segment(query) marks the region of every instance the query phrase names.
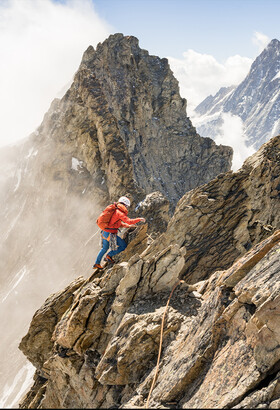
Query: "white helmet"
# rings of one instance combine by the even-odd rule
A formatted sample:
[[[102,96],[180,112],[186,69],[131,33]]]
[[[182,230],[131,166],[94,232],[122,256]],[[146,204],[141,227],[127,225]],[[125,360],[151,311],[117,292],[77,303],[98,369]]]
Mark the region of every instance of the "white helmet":
[[[119,198],[118,202],[122,203],[127,207],[131,206],[130,205],[130,201],[127,197],[123,196]]]

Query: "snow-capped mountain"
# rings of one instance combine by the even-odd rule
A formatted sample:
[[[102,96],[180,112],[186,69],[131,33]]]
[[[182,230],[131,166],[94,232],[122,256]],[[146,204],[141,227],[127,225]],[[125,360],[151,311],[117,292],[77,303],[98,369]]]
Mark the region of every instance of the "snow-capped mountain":
[[[199,134],[205,137],[209,137],[215,140],[223,135],[223,126],[225,113],[234,116],[238,116],[243,123],[243,134],[247,146],[251,146],[256,150],[265,142],[280,132],[280,43],[277,39],[273,39],[253,63],[247,76],[239,85],[220,89],[215,96],[209,96],[195,108],[195,112],[198,118],[192,118]]]

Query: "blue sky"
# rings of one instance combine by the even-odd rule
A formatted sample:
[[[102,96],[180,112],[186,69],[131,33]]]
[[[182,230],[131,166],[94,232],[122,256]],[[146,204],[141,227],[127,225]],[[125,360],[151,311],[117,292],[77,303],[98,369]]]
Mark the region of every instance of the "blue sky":
[[[128,35],[134,35],[139,38],[141,47],[148,49],[151,54],[155,54],[161,57],[170,56],[177,58],[181,57],[183,52],[190,48],[198,52],[210,54],[221,62],[231,55],[237,54],[251,58],[255,58],[258,54],[258,49],[252,42],[252,36],[255,31],[263,33],[271,39],[280,37],[280,27],[279,23],[280,9],[280,0],[275,0],[92,0],[98,14],[111,24],[114,32],[122,32]]]
[[[96,47],[97,43],[103,41],[111,34],[118,32],[128,35],[135,35],[139,40],[139,45],[151,54],[168,58],[170,66],[179,83],[181,96],[186,98],[188,103],[187,113],[192,118],[193,109],[206,97],[217,92],[220,87],[238,84],[245,78],[253,61],[272,38],[280,38],[279,28],[280,0],[0,0],[0,109],[1,113],[0,132],[0,146],[10,144],[27,136],[39,126],[53,99],[62,96],[70,85],[84,52],[89,45]]]

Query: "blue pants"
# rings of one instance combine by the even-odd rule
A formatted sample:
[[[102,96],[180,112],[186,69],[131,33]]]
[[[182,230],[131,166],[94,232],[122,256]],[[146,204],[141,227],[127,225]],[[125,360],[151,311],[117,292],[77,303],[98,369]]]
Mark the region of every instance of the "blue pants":
[[[102,243],[102,248],[99,252],[96,259],[95,264],[100,264],[103,256],[107,252],[109,248],[109,237],[110,233],[109,232],[101,231],[101,235],[103,236]],[[117,250],[113,251],[112,250],[107,254],[111,257],[125,250],[126,246],[127,246],[126,243],[121,237],[117,236],[117,244],[118,246]],[[108,238],[108,239],[104,239],[104,238]]]

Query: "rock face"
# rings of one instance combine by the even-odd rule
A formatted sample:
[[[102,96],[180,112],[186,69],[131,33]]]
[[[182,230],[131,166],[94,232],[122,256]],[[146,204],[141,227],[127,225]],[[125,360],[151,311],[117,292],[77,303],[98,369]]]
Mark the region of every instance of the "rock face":
[[[247,77],[236,87],[221,88],[216,95],[207,97],[194,111],[200,116],[196,121],[197,129],[200,135],[209,137],[215,139],[221,132],[221,126],[223,123],[222,113],[228,113],[237,116],[242,119],[244,127],[244,134],[248,145],[258,149],[261,145],[280,132],[280,122],[279,118],[280,114],[280,94],[279,90],[280,78],[280,42],[275,38],[256,59],[253,63]]]
[[[114,138],[120,138],[125,146],[133,165],[133,175],[138,185],[147,193],[160,190],[174,205],[185,192],[203,183],[207,182],[218,174],[230,169],[231,159],[231,151],[229,147],[217,146],[209,139],[202,139],[196,132],[186,114],[186,100],[180,97],[178,83],[169,67],[167,59],[162,59],[149,55],[147,51],[140,49],[136,38],[131,36],[125,38],[121,33],[109,37],[103,44],[98,45],[96,51],[90,46],[85,53],[78,74],[70,91],[76,96],[82,97],[82,93],[76,91],[81,85],[85,91],[98,94],[99,88],[117,127],[114,134]],[[100,147],[100,134],[104,132],[100,129],[97,134],[98,142]],[[102,152],[107,152],[106,143],[102,147]],[[85,101],[86,95],[81,98]],[[119,151],[120,161],[122,157]]]
[[[278,319],[280,312],[279,295],[280,211],[280,177],[279,171],[280,135],[263,146],[258,153],[250,157],[238,173],[230,172],[186,194],[179,202],[165,232],[151,243],[145,242],[145,227],[140,228],[129,251],[122,256],[117,264],[100,275],[76,279],[63,291],[51,296],[34,315],[28,332],[19,347],[37,369],[34,385],[21,402],[20,408],[141,408],[145,407],[178,408],[278,408],[280,401],[280,337]],[[162,350],[158,368],[156,364],[161,342]]]
[[[203,279],[208,276],[211,271],[227,268],[239,257],[261,240],[270,235],[273,230],[279,228],[280,218],[280,140],[279,136],[272,139],[261,147],[259,151],[247,159],[240,171],[235,173],[229,172],[219,176],[206,185],[197,188],[185,194],[179,202],[167,230],[161,237],[162,248],[168,243],[175,243],[187,249],[184,276],[190,283]]]
[[[176,202],[189,189],[206,182],[230,168],[232,152],[229,147],[217,146],[212,140],[199,137],[186,114],[186,101],[180,98],[178,84],[171,71],[166,60],[151,55],[138,47],[138,39],[117,34],[108,39],[95,50],[91,47],[86,51],[71,86],[62,99],[55,99],[38,129],[18,146],[0,150],[0,243],[0,294],[1,298],[0,316],[3,332],[11,336],[0,347],[1,368],[8,370],[0,374],[0,398],[13,382],[22,368],[24,359],[17,348],[21,335],[26,333],[31,318],[34,312],[50,294],[62,288],[79,275],[88,276],[99,248],[99,237],[95,221],[104,206],[110,201],[116,201],[120,195],[128,195],[132,201],[130,216],[137,213],[147,217],[150,241],[160,232],[164,232]],[[15,323],[16,335],[10,331],[10,322]]]
[[[215,176],[230,169],[233,149],[216,144],[209,138],[202,138],[197,134],[186,113],[186,100],[180,97],[178,83],[169,67],[167,59],[151,56],[139,47],[137,38],[130,36],[125,38],[121,33],[111,36],[95,50],[90,46],[85,53],[72,85],[61,101],[55,100],[38,131],[40,135],[51,139],[56,146],[55,151],[65,156],[60,168],[57,163],[57,155],[50,159],[50,172],[57,178],[65,178],[65,159],[69,164],[73,156],[80,171],[88,174],[99,195],[112,200],[127,191],[136,202],[145,195],[157,191],[161,192],[174,206],[185,192],[210,180]]]

